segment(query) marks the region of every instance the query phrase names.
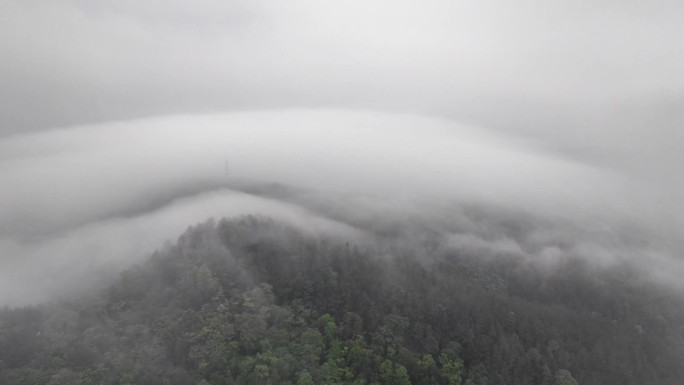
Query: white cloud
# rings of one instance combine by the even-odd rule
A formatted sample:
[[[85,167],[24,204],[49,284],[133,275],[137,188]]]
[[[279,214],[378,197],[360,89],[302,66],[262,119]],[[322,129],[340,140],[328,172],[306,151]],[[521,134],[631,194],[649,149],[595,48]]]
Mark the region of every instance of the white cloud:
[[[180,115],[49,131],[0,139],[0,217],[2,265],[0,288],[7,288],[3,300],[11,302],[42,299],[67,283],[94,278],[102,270],[114,271],[141,258],[165,240],[177,236],[185,226],[213,217],[260,213],[313,229],[320,228],[354,237],[354,230],[288,204],[236,193],[222,192],[182,200],[183,196],[238,183],[281,183],[317,193],[325,206],[341,198],[334,209],[359,210],[383,213],[379,200],[389,206],[404,207],[425,214],[409,216],[450,223],[449,214],[437,212],[430,204],[473,203],[584,223],[602,222],[610,225],[633,221],[656,232],[678,215],[669,201],[650,202],[651,193],[609,170],[553,157],[536,151],[495,132],[438,119],[410,115],[332,110],[286,110],[199,116]],[[464,234],[456,238],[473,247],[515,252],[515,241],[490,242]],[[37,281],[45,283],[29,289]]]

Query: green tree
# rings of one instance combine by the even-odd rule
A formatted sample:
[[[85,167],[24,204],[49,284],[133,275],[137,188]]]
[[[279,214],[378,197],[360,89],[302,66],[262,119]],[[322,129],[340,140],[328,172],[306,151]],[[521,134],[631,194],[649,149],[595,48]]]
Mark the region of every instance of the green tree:
[[[297,385],[314,385],[314,382],[312,377],[310,373],[305,369],[299,373],[297,381]]]
[[[441,366],[441,371],[446,380],[449,385],[460,385],[462,381],[463,362],[459,358],[450,359],[446,353],[442,353],[439,359]]]
[[[555,378],[555,384],[558,385],[578,385],[577,381],[576,381],[568,370],[562,369],[560,369],[556,371]]]
[[[393,383],[394,377],[394,372],[393,365],[392,361],[386,359],[379,365],[379,376],[381,380],[384,385],[389,385]]]
[[[407,369],[402,365],[397,365],[394,376],[395,382],[396,385],[411,385]]]

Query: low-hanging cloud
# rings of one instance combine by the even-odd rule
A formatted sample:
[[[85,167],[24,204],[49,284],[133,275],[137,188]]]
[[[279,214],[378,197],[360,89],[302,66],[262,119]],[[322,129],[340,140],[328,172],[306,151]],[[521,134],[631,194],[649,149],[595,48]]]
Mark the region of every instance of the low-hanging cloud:
[[[215,183],[228,177],[259,182],[276,182],[309,188],[381,195],[407,194],[433,198],[483,199],[487,201],[572,212],[604,210],[639,210],[636,188],[611,171],[534,152],[490,132],[441,120],[404,115],[331,111],[295,111],[243,113],[207,116],[175,116],[54,131],[6,139],[0,145],[6,156],[0,167],[4,181],[2,207],[5,231],[24,227],[37,233],[113,215],[146,197],[194,184]]]
[[[506,235],[502,229],[479,228],[454,211],[439,211],[447,204],[469,204],[500,208],[575,223],[611,226],[633,222],[654,234],[668,221],[661,215],[672,209],[666,201],[654,206],[648,191],[614,171],[550,155],[487,130],[443,120],[412,115],[332,110],[288,110],[196,116],[185,115],[85,126],[0,139],[0,192],[2,273],[0,281],[1,302],[14,304],[44,300],[57,293],[69,293],[140,260],[165,241],[174,238],[187,226],[207,218],[253,214],[263,214],[310,231],[362,243],[381,221],[436,223],[435,231],[446,234],[445,246],[491,250],[511,254],[549,255],[551,248],[562,243],[544,234],[530,244],[548,244],[546,249],[530,252],[517,249],[519,240],[486,238],[493,232]],[[296,192],[284,197],[249,191],[249,186],[262,186],[274,183],[312,193],[317,199],[304,199]],[[577,249],[591,259],[590,245]]]
[[[35,303],[76,294],[85,288],[100,287],[132,264],[139,263],[147,256],[183,232],[188,226],[218,216],[232,218],[248,214],[270,218],[289,224],[310,235],[331,237],[362,242],[364,238],[363,233],[347,225],[318,216],[301,208],[284,203],[228,190],[217,190],[173,201],[160,209],[128,217],[101,218],[96,222],[73,228],[61,228],[60,232],[29,241],[11,237],[0,238],[0,253],[3,257],[0,261],[0,303],[4,305]]]

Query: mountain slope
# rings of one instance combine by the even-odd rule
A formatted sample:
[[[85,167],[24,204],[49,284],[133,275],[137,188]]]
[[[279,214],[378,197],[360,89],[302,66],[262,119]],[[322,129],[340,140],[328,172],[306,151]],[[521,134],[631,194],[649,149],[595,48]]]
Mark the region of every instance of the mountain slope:
[[[553,271],[538,263],[481,251],[477,253],[439,248],[392,248],[392,255],[370,246],[361,247],[304,233],[289,226],[263,218],[245,217],[233,220],[209,221],[188,229],[175,244],[155,253],[147,262],[123,272],[117,284],[89,298],[29,308],[5,309],[0,312],[0,383],[5,384],[353,384],[628,384],[678,384],[684,377],[683,304],[680,298],[661,288],[644,283],[633,269],[617,266],[609,271],[594,270],[584,259],[566,258]]]

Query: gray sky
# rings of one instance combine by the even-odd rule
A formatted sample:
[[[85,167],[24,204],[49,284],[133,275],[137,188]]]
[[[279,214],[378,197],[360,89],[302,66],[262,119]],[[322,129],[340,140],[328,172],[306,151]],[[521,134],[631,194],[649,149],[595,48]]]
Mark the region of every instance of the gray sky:
[[[540,1],[362,0],[340,1],[296,0],[255,0],[141,1],[127,0],[91,1],[3,0],[0,4],[0,135],[60,126],[178,113],[197,113],[292,107],[334,107],[422,113],[495,128],[518,135],[524,134],[552,150],[593,161],[626,164],[645,173],[660,172],[662,162],[677,161],[684,143],[680,128],[684,118],[684,3],[674,0],[638,1]]]
[[[555,113],[603,115],[621,106],[632,107],[681,101],[684,78],[684,26],[681,22],[684,6],[678,1],[458,1],[356,0],[335,2],[311,0],[278,1],[266,0],[131,1],[21,1],[3,0],[1,7],[0,48],[2,55],[2,126],[4,132],[66,124],[178,112],[319,105],[411,110],[504,123],[519,114],[521,122]]]
[[[250,209],[290,218],[307,217],[297,208],[235,195],[203,196],[189,202],[173,200],[221,179],[225,159],[241,177],[317,188],[332,172],[337,192],[372,193],[382,196],[415,193],[483,199],[499,204],[574,217],[597,211],[613,219],[615,212],[676,239],[684,219],[684,47],[684,2],[672,0],[641,1],[367,0],[232,0],[102,0],[0,0],[0,253],[15,257],[1,260],[0,291],[12,289],[0,302],[38,299],[74,277],[70,274],[27,295],[20,282],[37,280],[35,266],[49,249],[59,250],[53,266],[80,259],[107,246],[116,256],[102,254],[113,263],[138,255],[211,212],[234,214]],[[129,242],[131,249],[116,249],[121,242]],[[139,228],[160,228],[146,233]]]

